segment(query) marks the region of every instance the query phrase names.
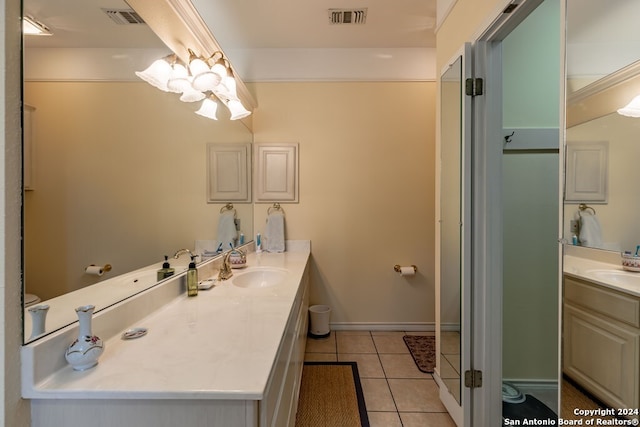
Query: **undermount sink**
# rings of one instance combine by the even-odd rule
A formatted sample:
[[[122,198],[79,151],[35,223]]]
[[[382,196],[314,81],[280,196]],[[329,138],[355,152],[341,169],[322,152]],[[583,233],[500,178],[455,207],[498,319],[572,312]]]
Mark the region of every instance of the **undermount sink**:
[[[588,273],[598,279],[603,281],[610,282],[618,284],[627,284],[640,285],[640,273],[636,273],[623,271],[619,270],[589,270]]]
[[[242,273],[235,275],[232,279],[233,285],[243,288],[265,288],[277,285],[283,282],[289,273],[286,270],[269,267],[253,267]]]

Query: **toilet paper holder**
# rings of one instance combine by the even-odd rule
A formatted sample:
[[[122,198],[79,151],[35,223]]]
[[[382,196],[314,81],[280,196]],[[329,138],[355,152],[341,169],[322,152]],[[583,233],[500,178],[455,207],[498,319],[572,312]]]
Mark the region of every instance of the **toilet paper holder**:
[[[110,272],[112,268],[111,264],[105,264],[105,265],[101,267],[94,265],[96,264],[92,264],[85,268],[85,273],[90,274],[99,275],[101,275],[105,272]]]
[[[393,266],[395,272],[401,273],[401,271],[402,267],[398,264],[397,264]],[[412,267],[415,274],[417,271],[417,267],[418,266],[414,265],[409,266]]]

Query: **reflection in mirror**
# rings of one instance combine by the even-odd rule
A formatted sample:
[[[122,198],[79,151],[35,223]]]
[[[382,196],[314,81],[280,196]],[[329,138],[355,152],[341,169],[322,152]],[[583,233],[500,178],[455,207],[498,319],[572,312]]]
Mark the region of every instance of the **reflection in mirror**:
[[[577,145],[595,142],[608,142],[607,197],[604,203],[585,202],[588,207],[583,212],[579,208],[579,200],[569,204],[565,199],[563,229],[564,240],[571,246],[574,234],[579,245],[580,230],[573,227],[580,225],[580,214],[594,215],[600,225],[601,243],[596,246],[599,251],[572,251],[599,259],[619,259],[618,250],[634,250],[640,239],[636,219],[640,199],[633,186],[640,148],[638,144],[639,119],[621,116],[615,112],[640,93],[640,34],[637,30],[637,20],[640,15],[640,2],[633,0],[567,0],[566,22],[567,32],[566,36],[567,68],[566,143]],[[637,406],[637,396],[628,398],[620,390],[637,390],[637,376],[629,375],[631,365],[637,364],[636,356],[628,358],[629,368],[624,364],[627,358],[617,357],[619,349],[634,347],[620,338],[621,334],[606,327],[603,321],[590,315],[605,307],[607,295],[604,288],[597,288],[598,296],[592,300],[598,308],[586,317],[572,308],[572,289],[574,297],[583,298],[589,290],[585,282],[564,276],[562,374],[573,382],[563,381],[562,390],[562,401],[575,401],[579,396],[585,408],[590,399],[583,391],[594,395],[608,406],[620,408]],[[587,380],[575,374],[588,365]],[[624,314],[631,314],[632,310],[617,311]],[[624,295],[616,293],[616,298],[628,298]],[[565,256],[565,262],[570,268],[569,258]],[[604,310],[608,315],[616,310]],[[573,387],[574,381],[579,384],[578,388]],[[594,346],[595,339],[601,345]],[[562,417],[568,418],[568,410]],[[581,290],[575,293],[576,285]]]
[[[565,219],[565,235],[570,243],[574,234],[578,237],[577,244],[602,249],[618,251],[624,250],[635,251],[636,246],[640,241],[640,231],[637,226],[637,210],[640,205],[640,193],[629,189],[637,169],[637,162],[640,157],[640,145],[637,138],[640,133],[640,120],[619,115],[618,113],[613,113],[567,129],[566,138],[568,144],[580,145],[600,141],[608,142],[608,160],[609,164],[607,176],[608,188],[607,203],[598,204],[585,201],[591,209],[580,211],[578,203],[565,203],[564,209]],[[599,224],[599,230],[593,231],[588,219],[595,214]],[[578,230],[570,229],[574,223]],[[592,237],[589,241],[586,237]]]
[[[461,155],[462,136],[461,131],[461,99],[462,59],[460,56],[442,76],[441,81],[441,152],[440,221],[441,232],[440,241],[440,291],[440,312],[441,338],[439,360],[441,378],[458,403],[460,403],[460,335],[461,316],[460,307],[461,285],[461,196]]]
[[[635,29],[636,21],[640,13],[640,2],[629,0],[616,0],[604,2],[600,0],[567,0],[567,89],[568,93],[566,142],[577,146],[595,142],[608,142],[608,160],[606,178],[607,197],[605,202],[599,203],[586,200],[578,200],[571,203],[565,201],[563,236],[571,244],[575,234],[579,245],[581,217],[595,212],[600,228],[601,236],[592,247],[613,251],[634,250],[640,239],[640,233],[636,232],[635,213],[640,202],[637,192],[629,191],[629,183],[635,173],[636,168],[634,162],[638,155],[637,135],[640,124],[637,119],[619,115],[615,112],[640,93],[640,35]],[[585,202],[591,209],[580,211],[579,202]]]
[[[133,75],[169,52],[145,24],[117,25],[96,3],[77,1],[25,0],[24,11],[48,26],[54,35],[40,38],[25,36],[23,97],[31,129],[24,132],[32,149],[24,171],[31,178],[24,193],[24,274],[25,292],[50,306],[46,320],[46,333],[77,320],[73,309],[78,305],[95,304],[97,311],[154,284],[164,256],[168,255],[177,274],[188,264],[188,257],[171,258],[181,248],[196,249],[196,240],[215,241],[221,209],[226,203],[207,203],[207,176],[206,147],[208,143],[250,143],[252,134],[241,121],[211,120],[194,114],[199,105],[178,102],[173,94],[161,92]],[[249,240],[253,234],[253,209],[250,203],[234,203],[238,228]],[[103,267],[108,264],[112,270],[90,275],[84,271],[89,266]],[[129,9],[123,0],[109,1],[115,9]],[[65,298],[72,300],[71,306],[60,306]],[[31,328],[25,327],[24,337],[29,340]],[[25,323],[31,323],[31,315],[25,311]],[[139,269],[150,265],[150,271]]]
[[[640,52],[640,35],[636,29],[638,17],[640,13],[640,2],[633,0],[567,0],[566,43],[567,76],[566,89],[569,97],[575,92],[592,84],[602,78],[638,60],[638,52]]]

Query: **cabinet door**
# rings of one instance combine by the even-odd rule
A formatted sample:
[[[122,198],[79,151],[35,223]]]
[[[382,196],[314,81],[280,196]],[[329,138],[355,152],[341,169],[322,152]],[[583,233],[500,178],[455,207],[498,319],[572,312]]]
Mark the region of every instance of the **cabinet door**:
[[[255,144],[256,148],[255,153],[255,176],[256,202],[266,202],[273,201],[298,203],[298,143],[292,143],[290,144]]]
[[[223,144],[211,143],[207,145],[207,203],[236,202],[251,202],[251,143],[235,143]]]
[[[565,303],[564,318],[564,348],[563,371],[595,396],[614,408],[637,408],[639,403],[638,397],[639,359],[639,342],[637,330],[608,320],[604,317],[594,316],[571,305]]]

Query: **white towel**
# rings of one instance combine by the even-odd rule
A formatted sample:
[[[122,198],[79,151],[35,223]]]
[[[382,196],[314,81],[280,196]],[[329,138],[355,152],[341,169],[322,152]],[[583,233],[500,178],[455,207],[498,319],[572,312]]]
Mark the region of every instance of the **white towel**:
[[[220,214],[217,232],[217,238],[219,245],[217,249],[219,252],[226,251],[235,247],[235,242],[237,237],[237,233],[234,219],[236,218],[232,211],[227,211]]]
[[[594,248],[601,248],[603,244],[601,227],[598,218],[594,215],[583,211],[580,215],[580,232],[579,239],[582,246],[586,246]]]
[[[285,237],[284,214],[278,210],[268,215],[264,236],[263,250],[270,252],[285,252]]]

